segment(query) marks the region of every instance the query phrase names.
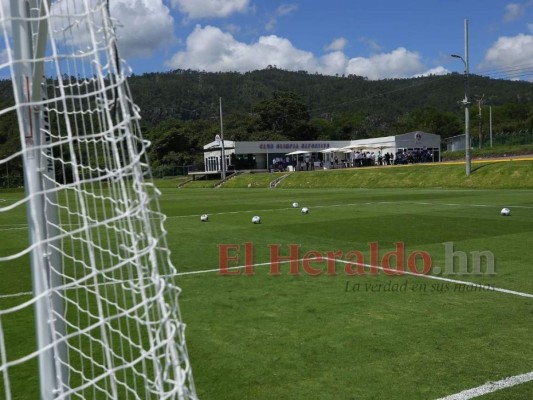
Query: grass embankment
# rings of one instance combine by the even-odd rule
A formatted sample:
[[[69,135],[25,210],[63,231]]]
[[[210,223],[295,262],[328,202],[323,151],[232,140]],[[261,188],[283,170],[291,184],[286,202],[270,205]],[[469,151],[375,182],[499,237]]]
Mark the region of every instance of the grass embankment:
[[[491,189],[533,188],[533,161],[520,161],[488,161],[472,163],[472,174],[467,177],[465,173],[465,165],[461,163],[455,164],[428,164],[386,167],[380,167],[301,172],[292,173],[279,184],[277,188],[448,188],[468,188]],[[241,188],[269,187],[270,182],[278,178],[280,174],[257,173],[259,174],[244,174],[236,177],[226,183],[222,187]]]
[[[190,178],[187,176],[179,176],[177,177],[169,177],[154,179],[157,183],[157,187],[161,189],[164,188],[176,188],[176,187],[184,182]]]
[[[281,176],[285,175],[285,173],[246,173],[230,179],[222,185],[225,188],[266,188],[270,187],[270,183]],[[188,182],[182,187],[187,188],[212,188],[220,181],[216,179],[200,179]],[[158,183],[159,188],[159,180]]]

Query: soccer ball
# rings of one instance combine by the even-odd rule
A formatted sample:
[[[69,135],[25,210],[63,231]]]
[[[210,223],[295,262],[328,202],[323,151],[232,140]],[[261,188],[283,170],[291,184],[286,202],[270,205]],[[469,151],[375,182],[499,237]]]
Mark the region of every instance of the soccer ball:
[[[202,222],[207,222],[208,220],[208,215],[206,214],[202,214],[200,218]]]
[[[261,218],[258,216],[253,216],[252,221],[255,224],[260,224],[261,222]]]
[[[501,211],[501,215],[504,216],[509,216],[511,212],[512,211],[508,208],[503,208]]]
[[[307,214],[309,213],[309,209],[307,207],[303,207],[301,211],[303,214]]]
[[[295,202],[292,204],[293,208],[298,208],[299,206],[300,205],[296,202]]]

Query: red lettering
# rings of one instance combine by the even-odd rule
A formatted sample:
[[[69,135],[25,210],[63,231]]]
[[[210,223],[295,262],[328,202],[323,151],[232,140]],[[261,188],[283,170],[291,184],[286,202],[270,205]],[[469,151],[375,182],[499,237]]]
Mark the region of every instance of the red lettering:
[[[299,245],[295,244],[289,245],[290,252],[290,256],[280,256],[279,251],[281,246],[278,244],[269,244],[270,252],[270,271],[271,275],[275,276],[279,276],[281,274],[279,264],[280,261],[290,261],[290,275],[299,275],[298,260]]]
[[[233,261],[237,263],[239,262],[239,256],[240,244],[219,244],[219,265],[220,275],[239,275],[241,270],[229,271],[229,261]],[[229,250],[233,250],[237,251],[237,254],[230,256],[229,254]]]
[[[379,251],[378,242],[372,242],[367,244],[370,246],[370,266],[371,274],[373,275],[377,275],[378,271],[378,267]]]
[[[396,249],[393,251],[387,252],[383,257],[381,262],[383,270],[386,275],[403,275],[404,269],[404,262],[405,246],[403,242],[396,242],[395,245]],[[391,258],[396,258],[396,268],[394,271],[391,267]]]
[[[335,276],[337,275],[336,268],[336,259],[338,258],[342,258],[343,252],[339,250],[335,252],[331,251],[330,250],[327,254],[327,274],[330,276]]]
[[[251,242],[247,242],[244,244],[245,250],[245,274],[249,276],[255,274],[253,267],[254,269],[253,247],[253,243]]]
[[[365,272],[364,256],[362,252],[355,250],[347,252],[345,258],[348,261],[354,261],[356,262],[346,264],[344,270],[345,270],[345,274],[350,276],[355,275],[363,275]],[[357,266],[357,270],[354,270],[353,267],[355,265]]]
[[[320,275],[322,273],[322,269],[320,269],[312,268],[310,264],[313,262],[322,262],[324,261],[321,253],[317,251],[312,250],[307,252],[306,252],[303,258],[303,268],[305,272],[309,275],[314,276]]]
[[[409,256],[407,261],[409,270],[415,274],[426,275],[430,272],[432,265],[432,261],[431,256],[428,252],[424,251],[413,251]],[[422,260],[423,264],[423,268],[421,272],[418,272],[417,265],[417,259],[419,255]]]

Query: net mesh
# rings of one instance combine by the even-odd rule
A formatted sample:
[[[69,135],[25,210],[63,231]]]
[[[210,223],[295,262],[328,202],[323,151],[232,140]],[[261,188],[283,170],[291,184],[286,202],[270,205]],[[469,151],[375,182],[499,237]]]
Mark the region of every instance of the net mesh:
[[[20,141],[17,150],[0,158],[0,170],[11,171],[11,180],[16,180],[16,173],[23,170],[25,193],[7,193],[0,204],[0,229],[6,233],[6,240],[0,243],[0,274],[7,277],[0,285],[0,391],[7,398],[37,398],[43,386],[42,369],[47,370],[52,379],[49,398],[110,399],[196,399],[185,343],[184,329],[178,305],[179,289],[173,277],[176,272],[171,262],[165,236],[164,219],[158,204],[159,194],[152,181],[146,155],[147,145],[141,134],[138,109],[132,101],[126,78],[128,70],[118,54],[113,20],[110,16],[107,1],[89,0],[40,1],[31,0],[17,10],[2,11],[1,20],[5,41],[6,62],[0,65],[1,123],[17,119]],[[16,29],[28,32],[29,50],[19,50],[21,38]],[[14,97],[6,91],[6,84],[13,85]],[[37,382],[37,369],[41,369],[41,384]],[[28,227],[23,221],[26,211]],[[28,229],[31,242],[27,244]]]

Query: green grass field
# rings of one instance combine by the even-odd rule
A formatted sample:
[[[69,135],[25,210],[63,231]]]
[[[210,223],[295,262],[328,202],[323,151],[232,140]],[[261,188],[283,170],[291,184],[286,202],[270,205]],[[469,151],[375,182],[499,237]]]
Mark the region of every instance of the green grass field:
[[[182,315],[187,324],[187,341],[196,385],[200,399],[438,399],[495,381],[533,371],[533,297],[533,278],[531,236],[533,229],[533,190],[412,189],[188,189],[162,188],[161,207],[168,217],[166,224],[173,261],[180,273]],[[335,251],[343,261],[350,250],[362,252],[365,263],[370,263],[370,242],[379,247],[379,260],[399,242],[405,246],[405,260],[415,252],[426,252],[432,259],[432,273],[446,265],[447,247],[453,246],[452,264],[458,263],[462,253],[468,261],[468,271],[472,270],[476,252],[494,255],[494,275],[483,262],[480,274],[435,274],[453,282],[409,275],[391,276],[380,270],[377,274],[347,275],[344,262],[334,262],[336,275],[327,272],[327,262],[311,264],[322,272],[315,277],[305,272],[303,262],[298,262],[298,275],[283,263],[280,276],[271,275],[269,245],[279,245],[283,256],[289,254],[289,244],[299,245],[298,258],[312,250],[322,254]],[[245,265],[244,243],[253,245],[254,276],[241,275],[223,276],[218,272],[220,245],[241,245],[240,252],[229,251],[240,259],[230,265]],[[27,266],[21,261],[0,264],[0,294],[31,291]],[[25,243],[24,214],[1,220],[4,235],[0,245],[3,254],[15,251]],[[484,399],[530,399],[533,392],[532,380],[480,397]],[[35,398],[26,394],[36,377],[22,377],[16,384],[20,399]],[[476,290],[456,282],[473,282],[518,292],[506,293],[494,290]],[[14,345],[17,352],[32,346],[32,336],[22,337]],[[18,328],[23,333],[33,328],[32,320],[22,319]],[[8,204],[22,195],[3,193],[0,197]],[[510,217],[499,216],[504,205],[513,211]],[[0,300],[0,309],[21,300]],[[199,215],[207,212],[210,222],[201,223]],[[251,224],[253,215],[262,217],[262,224]],[[299,210],[305,205],[311,212],[305,216]]]
[[[199,393],[203,399],[435,399],[504,378],[533,371],[531,333],[533,326],[533,299],[499,292],[470,292],[461,285],[412,276],[388,276],[381,272],[375,276],[346,276],[342,264],[337,263],[337,275],[308,276],[300,263],[300,276],[292,276],[285,265],[280,276],[270,276],[268,265],[256,267],[254,276],[221,276],[216,272],[181,276],[180,281],[184,291],[181,303],[184,317],[188,324],[188,343]],[[533,191],[396,189],[392,190],[339,189],[335,190],[235,190],[164,191],[163,205],[169,216],[170,244],[176,264],[182,272],[217,269],[220,244],[253,243],[254,264],[269,263],[269,244],[279,244],[286,256],[289,244],[299,244],[301,258],[308,249],[322,252],[360,250],[369,258],[369,242],[379,242],[381,255],[395,248],[394,242],[404,242],[407,254],[416,250],[429,252],[436,267],[444,264],[446,242],[453,242],[454,250],[466,253],[472,263],[471,251],[490,251],[494,256],[496,273],[492,275],[453,275],[448,277],[462,281],[471,281],[526,293],[533,293],[532,252],[528,244],[532,229]],[[533,391],[533,381],[485,396],[492,399],[527,399]],[[294,201],[311,209],[307,216],[291,206]],[[511,207],[512,217],[504,218],[498,214],[503,205]],[[406,291],[384,291],[388,285],[402,284]],[[210,215],[209,223],[200,223],[199,216],[202,212]],[[262,225],[252,225],[252,215],[261,215]],[[241,247],[239,265],[245,264],[244,251]]]

